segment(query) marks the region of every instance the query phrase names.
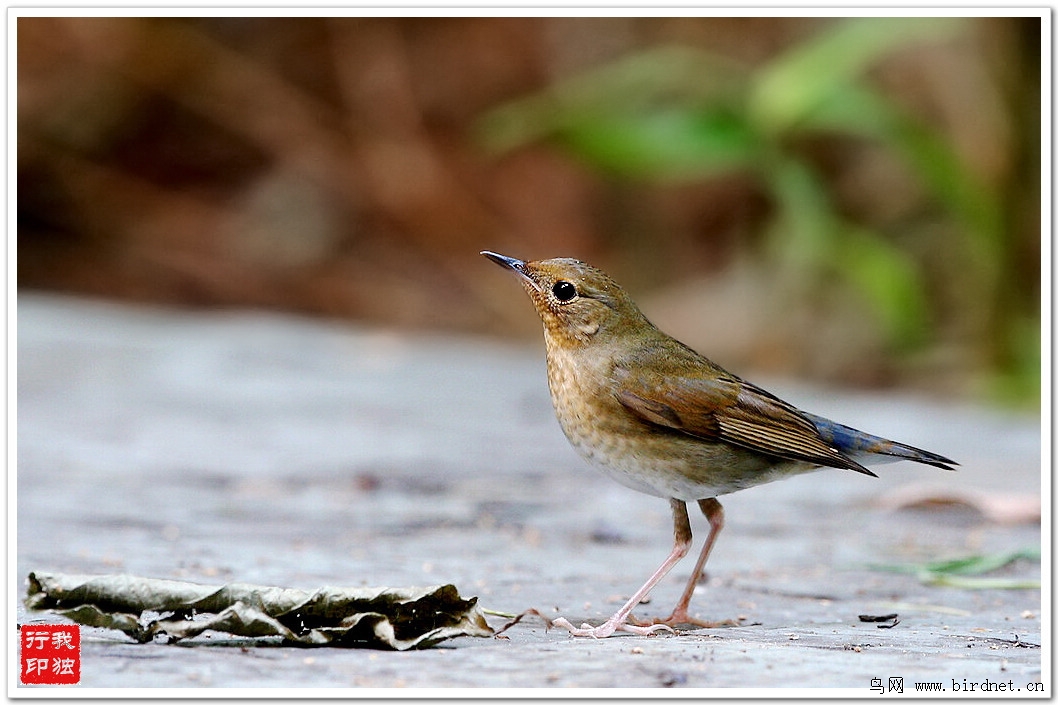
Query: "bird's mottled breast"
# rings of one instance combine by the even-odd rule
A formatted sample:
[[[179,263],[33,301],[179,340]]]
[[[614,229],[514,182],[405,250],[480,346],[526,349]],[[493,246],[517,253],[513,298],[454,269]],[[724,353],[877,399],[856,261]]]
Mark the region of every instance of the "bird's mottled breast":
[[[651,430],[622,406],[613,393],[613,359],[602,346],[573,347],[553,344],[549,339],[547,360],[549,386],[557,418],[568,440],[579,454],[613,479],[637,491],[666,498],[685,493],[680,486],[683,477],[676,464],[658,462],[660,458],[652,446]]]
[[[612,393],[612,358],[596,347],[576,347],[553,345],[549,339],[547,357],[548,379],[552,399],[558,419],[568,438],[583,453],[589,452],[592,446],[600,442],[602,436],[627,430],[632,421]],[[586,449],[580,446],[586,443],[590,446]]]

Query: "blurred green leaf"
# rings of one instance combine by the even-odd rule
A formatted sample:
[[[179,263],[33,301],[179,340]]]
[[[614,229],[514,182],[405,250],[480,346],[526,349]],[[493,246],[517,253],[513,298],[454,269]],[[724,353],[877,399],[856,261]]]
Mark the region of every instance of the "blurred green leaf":
[[[720,56],[678,45],[667,45],[634,54],[559,81],[540,93],[502,105],[486,114],[479,122],[477,132],[479,142],[492,151],[505,152],[546,137],[564,134],[571,128],[581,129],[594,121],[642,119],[646,116],[680,111],[693,115],[729,108],[733,110],[741,103],[747,79],[745,67]]]
[[[885,328],[889,340],[903,348],[908,348],[922,341],[927,330],[928,306],[923,277],[916,262],[905,252],[884,238],[881,234],[849,225],[837,243],[832,255],[833,265],[867,300]]]
[[[763,164],[761,175],[778,202],[777,218],[772,228],[772,237],[778,258],[783,267],[792,267],[811,279],[819,275],[819,264],[829,258],[828,253],[833,246],[836,229],[835,214],[829,202],[825,186],[815,173],[804,163],[780,154],[772,153],[769,160]]]
[[[1009,359],[994,373],[989,381],[988,395],[993,399],[1004,404],[1029,408],[1038,408],[1042,386],[1041,366],[1042,352],[1041,324],[1039,319],[1023,315],[1012,314],[1007,316],[1007,352]]]
[[[950,142],[940,134],[925,127],[894,104],[865,86],[852,86],[837,100],[824,101],[804,126],[856,135],[875,140],[882,146],[903,159],[909,174],[962,226],[957,230],[965,239],[958,251],[966,256],[965,266],[955,271],[966,280],[965,287],[979,292],[982,305],[977,311],[982,326],[1003,327],[1004,323],[994,319],[998,312],[989,309],[999,300],[998,291],[1007,256],[1001,225],[1001,209],[998,196],[979,181],[963,161]]]
[[[776,134],[789,130],[827,100],[840,100],[840,95],[869,65],[898,48],[916,42],[939,39],[950,35],[961,26],[959,18],[856,18],[841,21],[775,59],[757,74],[751,90],[749,111],[753,121],[767,134]]]
[[[846,85],[840,94],[821,100],[812,112],[805,115],[800,127],[803,131],[843,134],[875,140],[883,144],[891,142],[893,138],[895,117],[894,112],[894,104],[869,86],[859,83]]]
[[[995,194],[976,179],[948,140],[938,133],[928,129],[902,111],[892,101],[886,100],[865,86],[850,86],[839,99],[823,102],[807,122],[805,127],[841,132],[873,139],[902,157],[908,166],[910,174],[962,224],[973,271],[967,274],[973,277],[976,286],[990,292],[996,284],[1005,256],[1003,245],[999,202]]]
[[[832,277],[847,282],[860,293],[883,325],[888,339],[898,347],[909,347],[922,340],[926,329],[928,305],[923,278],[913,259],[880,234],[847,222],[840,218],[829,202],[825,186],[807,166],[791,159],[783,159],[769,170],[771,186],[781,205],[774,235],[779,259],[783,267],[793,267],[798,276],[812,280],[826,280]],[[811,286],[802,281],[799,286]]]
[[[821,102],[802,127],[807,129],[836,132],[872,139],[902,156],[910,169],[924,187],[971,230],[982,260],[995,259],[1000,238],[1000,211],[996,196],[976,179],[950,143],[943,135],[927,128],[908,115],[893,102],[884,98],[867,86],[850,84],[837,98]]]
[[[504,153],[549,136],[559,126],[555,115],[563,108],[551,94],[546,93],[506,104],[492,111],[479,120],[476,129],[476,139],[487,150],[497,153]]]
[[[1006,258],[998,199],[992,191],[984,187],[972,172],[962,161],[950,143],[938,133],[929,130],[914,121],[906,119],[895,119],[891,145],[902,153],[912,166],[915,174],[929,190],[963,226],[961,230],[965,235],[966,252],[970,255],[973,283],[985,293],[984,301],[992,302]]]
[[[705,177],[719,172],[750,167],[756,157],[758,146],[757,140],[738,117],[725,111],[697,112],[689,110],[674,109],[639,115],[592,116],[588,119],[567,125],[560,137],[571,150],[602,168],[629,176],[668,179]]]

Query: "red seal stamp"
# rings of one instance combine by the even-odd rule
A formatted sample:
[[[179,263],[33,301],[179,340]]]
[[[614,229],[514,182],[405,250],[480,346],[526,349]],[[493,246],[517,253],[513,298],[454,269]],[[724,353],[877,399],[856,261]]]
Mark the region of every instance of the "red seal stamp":
[[[20,643],[21,658],[20,679],[23,684],[59,685],[79,683],[81,670],[80,629],[79,625],[56,625],[26,624],[21,626]]]

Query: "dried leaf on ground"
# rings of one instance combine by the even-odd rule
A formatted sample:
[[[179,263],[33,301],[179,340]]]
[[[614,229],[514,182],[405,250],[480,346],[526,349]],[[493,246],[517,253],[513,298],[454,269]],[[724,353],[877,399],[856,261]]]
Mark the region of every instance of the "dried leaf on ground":
[[[1017,524],[1038,523],[1041,518],[1041,501],[1039,495],[991,491],[987,492],[936,486],[932,484],[912,484],[896,489],[878,501],[881,506],[891,511],[909,508],[928,508],[942,506],[965,506],[977,511],[988,520],[1000,524]]]
[[[323,587],[313,591],[237,583],[219,586],[125,575],[86,576],[31,572],[28,577],[27,609],[52,611],[83,625],[120,630],[143,644],[164,633],[172,641],[194,637],[209,629],[243,637],[281,637],[285,642],[306,646],[334,646],[402,650],[428,647],[457,636],[492,636],[476,598],[462,599],[453,584],[421,588],[353,588]],[[144,618],[145,613],[158,613],[157,618]]]

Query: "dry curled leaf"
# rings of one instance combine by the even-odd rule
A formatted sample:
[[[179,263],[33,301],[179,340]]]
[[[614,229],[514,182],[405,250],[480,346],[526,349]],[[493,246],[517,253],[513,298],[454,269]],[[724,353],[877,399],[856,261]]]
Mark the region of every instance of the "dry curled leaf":
[[[218,586],[124,575],[85,576],[33,572],[28,575],[27,609],[52,611],[83,625],[120,630],[142,644],[164,634],[172,641],[194,637],[208,630],[244,637],[280,637],[286,642],[306,646],[335,646],[402,650],[427,647],[456,636],[493,636],[475,598],[462,599],[453,585],[418,588],[349,588],[323,587],[314,591],[237,583]],[[144,613],[159,613],[158,618],[146,619]]]
[[[988,520],[1001,524],[1014,524],[1037,523],[1041,520],[1041,501],[1038,495],[1027,494],[977,491],[969,489],[956,489],[928,484],[912,484],[895,489],[877,502],[883,507],[891,511],[909,508],[925,508],[941,506],[965,506],[977,511]]]

